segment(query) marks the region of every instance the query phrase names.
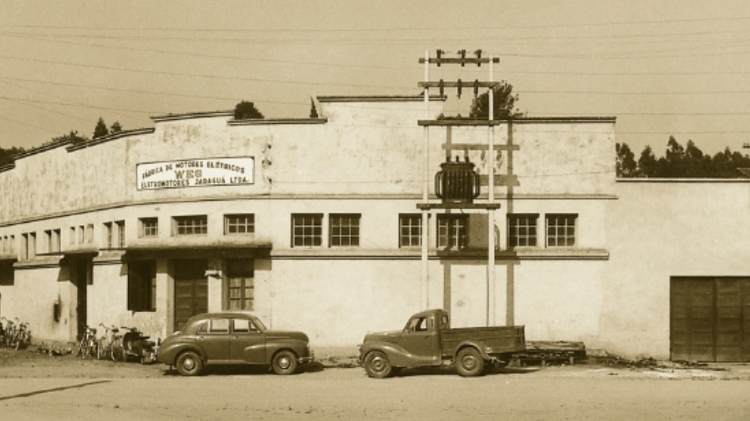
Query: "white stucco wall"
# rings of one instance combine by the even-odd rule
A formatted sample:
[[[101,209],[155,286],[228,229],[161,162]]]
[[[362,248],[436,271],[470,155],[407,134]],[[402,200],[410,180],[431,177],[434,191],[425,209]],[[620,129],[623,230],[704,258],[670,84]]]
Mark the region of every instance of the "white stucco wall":
[[[435,256],[435,227],[430,228],[430,285],[422,285],[420,250],[398,248],[398,214],[419,212],[424,176],[424,130],[416,121],[425,117],[421,101],[323,102],[320,109],[325,121],[229,124],[230,114],[156,119],[154,132],[127,136],[68,152],[65,145],[19,159],[14,169],[0,173],[0,187],[6,200],[0,208],[0,235],[16,235],[17,250],[21,233],[37,232],[40,253],[44,251],[43,230],[61,229],[63,251],[79,248],[105,249],[104,222],[125,221],[126,247],[142,250],[188,246],[204,247],[257,242],[272,244],[269,256],[257,257],[255,273],[256,313],[273,328],[306,330],[315,344],[323,346],[355,346],[367,331],[400,329],[409,315],[421,309],[423,289],[428,288],[428,307],[450,307],[454,327],[483,324],[487,316],[486,233],[470,243],[477,248],[472,256],[455,259]],[[512,189],[498,183],[495,193],[502,208],[495,215],[502,250],[490,288],[491,322],[525,324],[529,339],[585,340],[610,345],[602,318],[619,316],[619,312],[605,309],[610,294],[608,253],[613,241],[609,230],[615,201],[613,120],[549,119],[504,123],[494,128],[496,145],[507,144],[509,127],[515,148],[498,152],[497,175],[507,175],[512,167]],[[168,334],[172,326],[174,287],[169,255],[157,258],[157,311],[133,313],[127,310],[127,261],[101,254],[94,261],[93,284],[88,286],[88,324],[135,325],[154,337]],[[255,158],[255,184],[138,191],[135,170],[139,163],[238,156]],[[44,320],[45,302],[62,294],[66,309],[76,302],[75,287],[60,280],[60,269],[37,266],[17,271],[14,286],[2,286],[3,313],[28,318],[43,338],[64,339],[67,331]],[[545,213],[577,213],[577,244],[573,251],[545,250],[543,245],[514,255],[506,252],[506,213],[539,213],[542,228]],[[361,213],[360,246],[334,249],[327,245],[327,224],[323,223],[325,246],[314,250],[291,247],[290,222],[293,213],[320,213],[327,219],[331,213]],[[487,154],[481,150],[490,134],[486,127],[429,128],[429,192],[434,192],[433,177],[446,155],[464,157],[464,149],[482,176],[487,174]],[[170,227],[173,215],[208,215],[209,234],[193,238],[173,236]],[[235,239],[223,234],[223,215],[230,213],[254,213],[257,228],[252,238]],[[93,225],[96,235],[92,244],[70,244],[70,227]],[[138,218],[158,217],[160,230],[158,238],[139,238]],[[209,310],[222,309],[223,279],[209,278]],[[439,115],[440,102],[431,102],[428,114]],[[221,257],[210,256],[210,266],[220,266]],[[593,250],[595,258],[582,257]]]
[[[669,358],[670,276],[749,276],[750,270],[746,257],[750,226],[745,219],[750,205],[750,184],[745,180],[707,180],[697,181],[681,180],[621,180],[617,186],[619,200],[611,204],[607,225],[611,255],[606,274],[600,332],[603,347],[622,354],[651,356],[655,358]]]

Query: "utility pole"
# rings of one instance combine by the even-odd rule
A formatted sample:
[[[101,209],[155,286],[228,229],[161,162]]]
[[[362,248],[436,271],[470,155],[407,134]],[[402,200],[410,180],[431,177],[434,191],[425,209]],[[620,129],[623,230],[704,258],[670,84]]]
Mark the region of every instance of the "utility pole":
[[[425,80],[418,85],[424,88],[424,100],[425,108],[424,119],[417,123],[424,127],[424,158],[423,203],[416,205],[422,212],[422,308],[426,309],[430,307],[429,294],[429,254],[428,221],[429,211],[433,209],[486,209],[488,213],[488,243],[487,250],[488,256],[486,290],[486,326],[491,325],[495,319],[495,246],[496,242],[494,225],[495,211],[501,206],[495,203],[494,186],[495,151],[494,142],[494,127],[500,123],[494,119],[494,88],[500,86],[493,78],[494,63],[499,63],[499,59],[492,57],[482,57],[482,50],[475,51],[475,57],[466,57],[466,50],[458,51],[459,57],[444,57],[444,51],[438,49],[436,58],[431,58],[428,51],[419,62],[425,64]],[[429,203],[429,153],[430,137],[429,126],[445,126],[447,131],[456,126],[488,126],[488,198],[486,204],[475,204],[472,199],[478,195],[478,185],[475,195],[470,197],[452,197],[448,200],[443,196],[443,203]],[[438,88],[442,98],[445,88],[457,88],[459,97],[463,88],[473,88],[476,97],[479,88],[488,88],[489,112],[487,121],[456,119],[429,120],[429,88]],[[429,65],[439,66],[445,65],[476,65],[489,64],[489,81],[448,81],[440,80],[436,82],[429,79]]]

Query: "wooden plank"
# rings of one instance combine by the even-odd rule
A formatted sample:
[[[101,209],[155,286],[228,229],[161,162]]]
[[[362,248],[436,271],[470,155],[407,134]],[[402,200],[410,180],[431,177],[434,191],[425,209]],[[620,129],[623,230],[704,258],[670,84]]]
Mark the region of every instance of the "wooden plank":
[[[440,88],[442,83],[443,88],[458,88],[459,86],[462,88],[474,88],[475,86],[479,88],[491,88],[498,87],[502,86],[503,82],[495,82],[471,80],[461,80],[451,81],[444,80],[440,81],[431,81],[423,82],[425,81],[418,82],[418,86],[424,88]]]
[[[491,61],[488,57],[482,58],[471,57],[459,58],[438,58],[428,58],[430,64],[459,64],[463,63],[470,64],[487,64]],[[492,60],[493,63],[500,63],[499,57],[493,57]],[[419,64],[425,64],[425,58],[419,58]]]

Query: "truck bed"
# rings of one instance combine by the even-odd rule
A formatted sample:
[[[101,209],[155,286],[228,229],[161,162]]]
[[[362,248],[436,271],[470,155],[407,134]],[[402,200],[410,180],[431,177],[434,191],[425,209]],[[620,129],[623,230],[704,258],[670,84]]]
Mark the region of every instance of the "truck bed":
[[[481,342],[487,347],[492,349],[486,352],[492,355],[516,353],[525,351],[525,335],[523,326],[498,326],[494,327],[479,327],[448,329],[441,331],[441,343],[442,353],[445,358],[453,355],[457,346],[462,342],[468,340]]]

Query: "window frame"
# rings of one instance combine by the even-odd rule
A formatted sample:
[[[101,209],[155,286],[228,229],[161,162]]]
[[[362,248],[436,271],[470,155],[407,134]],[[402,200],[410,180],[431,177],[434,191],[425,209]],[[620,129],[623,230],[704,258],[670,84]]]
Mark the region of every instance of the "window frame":
[[[576,247],[577,243],[578,221],[578,214],[572,213],[550,213],[545,215],[545,244],[547,248],[569,248]],[[565,224],[560,225],[560,224],[551,225],[550,221],[553,219],[564,220]],[[572,220],[572,225],[567,225],[568,220]],[[559,245],[559,243],[562,239],[566,244]],[[555,243],[554,245],[550,244],[553,237]],[[551,234],[551,230],[554,230],[554,236]],[[560,235],[560,230],[565,231]],[[568,236],[568,231],[573,232]]]
[[[238,236],[255,235],[255,213],[233,213],[233,214],[224,214],[224,235]],[[244,232],[230,232],[233,227],[244,229]],[[236,219],[236,221],[232,221],[232,219]],[[244,219],[244,221],[240,221],[240,219]]]
[[[319,248],[323,247],[323,213],[295,213],[291,215],[291,227],[290,244],[292,248]],[[303,219],[303,224],[297,224],[299,218]],[[296,241],[298,238],[302,240],[298,245]],[[308,229],[311,233],[305,233]],[[307,239],[311,239],[307,245]],[[306,221],[309,217],[310,221]],[[298,235],[298,231],[302,232]]]
[[[509,249],[515,248],[532,247],[539,247],[539,213],[513,213],[507,215],[506,219],[507,225],[507,244]],[[528,220],[524,225],[517,223],[526,218]],[[525,231],[525,234],[521,234],[521,231]],[[520,239],[524,240],[522,245]],[[533,224],[528,223],[533,220]]]
[[[158,217],[144,217],[138,219],[139,223],[139,237],[145,238],[158,237],[159,233],[159,222]]]
[[[422,214],[414,213],[408,213],[404,214],[399,214],[399,229],[398,236],[399,248],[417,248],[422,246],[423,234]],[[405,219],[415,219],[418,223],[415,225],[410,224],[406,227],[404,224]],[[408,239],[408,244],[405,244],[405,239]],[[412,233],[416,228],[417,234]],[[404,233],[405,228],[409,232]],[[416,245],[414,243],[416,239]]]
[[[357,213],[334,213],[329,215],[329,230],[328,235],[329,247],[360,247],[361,233],[361,214]],[[346,220],[348,224],[342,223]]]
[[[136,260],[128,263],[127,294],[127,307],[128,311],[139,312],[155,312],[157,305],[156,301],[157,267],[156,260]],[[144,278],[144,272],[148,272],[149,278]]]
[[[251,259],[228,259],[226,262],[226,310],[233,311],[254,311],[255,307],[255,280],[254,276],[255,270],[255,262]],[[232,281],[236,279],[241,279],[241,285],[233,286]],[[239,303],[239,307],[232,307],[234,302]],[[238,292],[234,297],[232,292]]]
[[[203,236],[208,235],[208,215],[184,215],[182,216],[172,216],[173,226],[173,236]],[[184,225],[183,227],[182,223],[187,221],[199,222],[198,224]],[[187,230],[189,227],[190,232],[181,232],[181,230]],[[203,231],[201,232],[194,232],[196,231]]]
[[[464,250],[468,248],[469,240],[469,214],[442,213],[438,215],[436,223],[436,248],[446,250]],[[445,233],[441,233],[442,223],[448,221]],[[459,221],[461,224],[454,224]]]

